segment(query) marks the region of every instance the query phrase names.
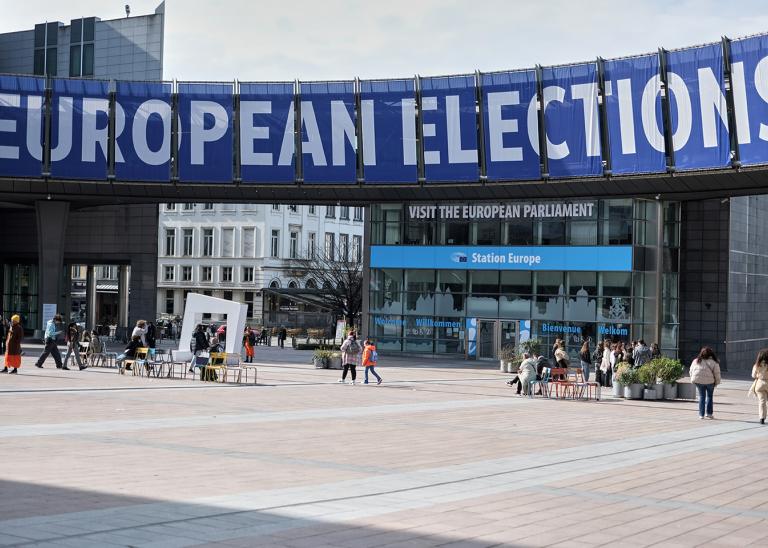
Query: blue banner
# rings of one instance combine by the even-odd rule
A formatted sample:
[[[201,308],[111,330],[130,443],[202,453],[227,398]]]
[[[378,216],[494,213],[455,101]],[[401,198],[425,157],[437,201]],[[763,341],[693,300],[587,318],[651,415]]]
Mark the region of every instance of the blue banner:
[[[483,74],[481,79],[484,116],[484,132],[486,167],[486,175],[489,180],[526,180],[537,179],[541,177],[538,147],[538,112],[536,106],[536,74],[534,70]]]
[[[659,58],[657,54],[645,56],[605,61],[604,65],[605,77],[605,103],[607,118],[612,174],[652,173],[666,172],[664,131],[660,92],[661,86]]]
[[[768,35],[731,41],[731,80],[734,102],[734,110],[739,148],[740,161],[745,165],[768,163]]]
[[[546,136],[549,173],[551,177],[594,176],[603,174],[602,163],[597,98],[598,94],[597,71],[595,62],[586,64],[542,68],[544,123]]]
[[[425,175],[427,182],[465,181],[478,181],[479,175],[475,88],[475,79],[473,75],[426,78],[421,79],[422,96],[421,101]]]
[[[171,134],[171,84],[158,82],[128,82],[118,81],[116,89],[115,126],[116,141],[115,148],[115,176],[117,180],[166,182],[170,180]]]
[[[361,81],[361,111],[362,115],[364,178],[367,183],[403,183],[416,182],[418,178],[417,166],[416,119],[415,85],[413,80],[382,80],[380,81]]]
[[[294,182],[295,178],[294,101],[294,84],[290,82],[276,82],[274,83],[240,83],[240,151],[241,179],[245,182],[278,183]]]
[[[305,182],[314,183],[357,183],[356,164],[356,128],[354,82],[300,82],[302,130],[303,177]]]
[[[107,178],[108,133],[109,117],[109,84],[105,81],[69,79],[57,79],[52,82],[53,92],[51,114],[51,176],[58,178],[73,178],[97,180]]]
[[[711,168],[728,166],[730,162],[730,150],[724,82],[722,49],[721,43],[694,48],[668,52],[667,80],[671,99],[670,106],[675,168],[682,170]]]
[[[45,80],[41,78],[1,75],[0,80],[0,174],[7,176],[40,177],[42,170],[43,101],[45,93]]]
[[[179,93],[178,99],[180,123],[179,162],[179,180],[189,182],[232,182],[233,175],[233,84],[211,83],[180,83],[178,87]]]
[[[370,268],[448,269],[469,270],[537,270],[568,271],[620,271],[627,272],[632,270],[632,246],[525,246],[521,247],[451,246],[371,246],[370,257]]]

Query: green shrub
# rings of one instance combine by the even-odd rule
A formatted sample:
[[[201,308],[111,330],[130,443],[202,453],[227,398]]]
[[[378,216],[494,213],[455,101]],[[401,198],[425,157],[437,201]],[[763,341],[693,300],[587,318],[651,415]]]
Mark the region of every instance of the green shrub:
[[[643,365],[636,370],[638,380],[645,385],[648,386],[655,384],[657,376],[657,369],[653,363],[650,362]]]
[[[326,349],[318,348],[313,351],[313,359],[318,360],[325,361],[330,360],[332,355],[332,351]]]
[[[659,381],[666,384],[673,384],[684,375],[684,367],[680,360],[664,357],[660,357],[651,361],[650,363],[654,368],[654,370]]]
[[[540,353],[541,341],[540,339],[529,339],[524,341],[519,344],[519,349],[520,353],[528,353],[529,355],[538,354]]]
[[[618,373],[615,378],[615,381],[624,386],[628,386],[632,384],[636,384],[640,382],[639,377],[637,371],[631,368],[627,367],[627,368],[620,369]]]
[[[517,357],[514,345],[505,345],[500,349],[499,354],[499,359],[502,361],[512,361]]]

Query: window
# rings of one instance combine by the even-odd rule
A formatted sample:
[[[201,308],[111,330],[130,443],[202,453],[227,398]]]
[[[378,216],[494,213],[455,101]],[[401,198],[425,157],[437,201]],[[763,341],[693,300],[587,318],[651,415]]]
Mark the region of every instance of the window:
[[[363,207],[354,207],[354,220],[357,221],[362,221],[363,219]]]
[[[170,265],[166,265],[165,267],[164,265],[164,281],[169,282],[170,282],[174,281],[174,266]]]
[[[298,258],[299,240],[299,233],[296,231],[290,231],[290,242],[289,253],[290,258],[294,259]]]
[[[192,267],[190,266],[182,266],[182,281],[185,282],[191,282],[192,280]]]
[[[279,230],[274,230],[274,228],[271,232],[271,239],[270,256],[275,258],[279,257]]]
[[[82,76],[93,76],[94,72],[94,44],[90,43],[91,44],[83,44]]]
[[[194,204],[192,203],[186,203],[182,206],[185,211],[189,211],[194,210]]]
[[[165,303],[165,310],[166,314],[174,314],[175,293],[174,290],[166,290]]]
[[[34,74],[41,75],[56,76],[58,64],[57,53],[58,31],[58,22],[43,24],[39,24],[35,26],[34,37]]]
[[[210,266],[202,266],[201,269],[201,282],[212,282],[212,267]]]
[[[247,283],[252,283],[254,280],[254,268],[252,267],[242,267],[242,282]]]
[[[193,229],[189,228],[185,228],[183,231],[183,256],[192,256],[193,250]]]
[[[243,228],[242,233],[242,237],[243,241],[242,246],[242,256],[245,257],[250,258],[254,257],[255,253],[255,229],[251,227],[247,228]]]
[[[174,203],[169,203],[165,204],[165,210],[168,211],[175,211],[176,209],[176,204]]]
[[[349,260],[349,234],[339,234],[339,261],[346,262]]]
[[[352,254],[352,262],[360,263],[362,259],[361,255],[362,245],[362,237],[358,235],[353,235]]]
[[[331,218],[335,219],[336,215],[335,214],[335,206],[326,206],[326,213],[325,217],[327,218]]]
[[[272,210],[275,211],[280,211],[280,204],[272,204]]]
[[[247,314],[247,318],[253,318],[254,298],[254,292],[246,291],[244,294],[244,303],[248,305]]]
[[[326,260],[333,261],[335,260],[335,235],[332,233],[325,233],[325,256]]]
[[[214,244],[213,235],[213,228],[204,228],[202,236],[203,242],[202,256],[207,257],[213,257],[213,248]]]
[[[81,76],[81,46],[78,42],[78,44],[70,46],[70,52],[69,75],[70,77],[74,77]]]
[[[311,215],[316,215],[316,206],[314,205],[309,205],[308,208],[308,214]]]
[[[229,266],[223,266],[221,272],[221,281],[224,282],[232,282],[233,267]]]
[[[165,256],[175,256],[175,229],[166,229],[165,234]]]
[[[340,206],[340,219],[343,220],[349,220],[349,206]]]
[[[222,257],[234,257],[234,228],[226,228],[222,230]]]
[[[297,205],[288,205],[288,208],[289,212],[297,213],[298,209]]]
[[[223,294],[223,298],[226,300],[230,300],[230,302],[233,298],[233,292],[231,291],[224,291]]]
[[[211,211],[214,209],[213,204],[214,203],[204,203],[203,208],[203,210],[207,211]]]
[[[307,258],[314,258],[316,254],[316,233],[308,233],[307,250]]]

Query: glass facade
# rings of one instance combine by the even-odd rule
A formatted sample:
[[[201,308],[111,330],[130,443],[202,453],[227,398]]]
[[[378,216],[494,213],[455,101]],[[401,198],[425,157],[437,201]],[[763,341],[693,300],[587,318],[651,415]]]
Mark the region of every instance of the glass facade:
[[[677,354],[678,304],[679,204],[633,199],[570,201],[583,207],[560,206],[565,202],[512,202],[495,217],[486,219],[489,210],[469,210],[463,205],[441,204],[429,213],[408,204],[382,204],[371,206],[370,235],[372,251],[369,267],[368,331],[382,350],[464,355],[470,357],[492,357],[501,346],[528,337],[541,339],[548,349],[558,336],[566,339],[569,352],[575,357],[583,338],[625,340],[645,339],[647,343],[658,342],[667,355]],[[417,254],[446,253],[454,262],[437,260],[433,268],[408,264],[411,256],[409,246],[422,246]],[[542,262],[529,269],[512,264],[511,254],[519,252],[543,257]],[[490,355],[481,355],[482,329],[496,329]],[[497,270],[482,263],[485,256],[501,264]],[[659,209],[664,212],[663,226],[656,221]],[[657,319],[661,324],[659,342],[657,338]],[[662,297],[662,307],[656,306],[659,293]],[[546,263],[550,255],[561,256]],[[590,263],[593,256],[601,259]]]

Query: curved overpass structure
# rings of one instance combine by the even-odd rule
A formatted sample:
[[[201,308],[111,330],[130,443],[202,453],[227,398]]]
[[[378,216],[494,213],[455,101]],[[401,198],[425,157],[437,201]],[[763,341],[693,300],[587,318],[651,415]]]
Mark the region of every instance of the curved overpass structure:
[[[763,35],[618,59],[501,72],[391,80],[355,80],[336,82],[209,83],[104,81],[0,75],[0,182],[6,202],[29,203],[46,198],[70,201],[74,207],[125,202],[216,201],[251,202],[332,202],[367,203],[393,201],[480,200],[590,196],[656,196],[675,199],[764,193],[768,147],[768,36]]]

